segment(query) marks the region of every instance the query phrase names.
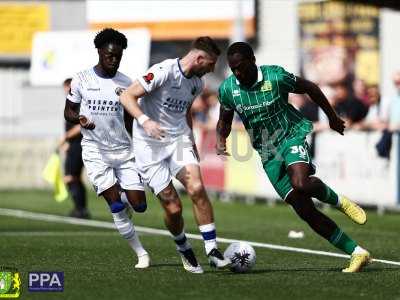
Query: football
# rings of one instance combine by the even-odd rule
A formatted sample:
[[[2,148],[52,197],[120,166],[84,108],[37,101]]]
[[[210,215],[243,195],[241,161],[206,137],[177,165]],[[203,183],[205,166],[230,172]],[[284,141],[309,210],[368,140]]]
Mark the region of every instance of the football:
[[[243,273],[248,272],[254,267],[256,260],[256,254],[254,248],[250,244],[243,242],[234,242],[228,246],[224,253],[224,257],[230,259],[232,263],[230,267],[230,271],[237,273]]]

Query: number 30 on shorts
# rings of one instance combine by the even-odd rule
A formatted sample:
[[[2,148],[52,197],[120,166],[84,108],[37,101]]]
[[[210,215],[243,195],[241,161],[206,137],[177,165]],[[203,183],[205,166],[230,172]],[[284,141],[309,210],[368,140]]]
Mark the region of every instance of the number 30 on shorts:
[[[292,146],[290,147],[291,151],[290,153],[292,154],[296,154],[299,153],[300,157],[305,158],[307,154],[307,152],[305,148],[301,145],[297,146]]]

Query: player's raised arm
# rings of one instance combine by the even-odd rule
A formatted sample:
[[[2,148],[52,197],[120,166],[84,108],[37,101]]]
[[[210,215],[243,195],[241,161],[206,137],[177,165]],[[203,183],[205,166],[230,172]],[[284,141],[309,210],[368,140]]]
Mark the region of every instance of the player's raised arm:
[[[315,83],[300,77],[296,77],[296,81],[294,93],[302,94],[307,93],[313,102],[314,101],[324,112],[327,116],[329,120],[329,124],[331,129],[337,131],[342,136],[345,128],[344,122],[336,113],[319,87]]]
[[[128,89],[123,92],[120,97],[120,101],[123,106],[128,113],[133,117],[137,119],[138,123],[143,127],[145,131],[148,135],[157,139],[161,139],[164,135],[164,130],[161,129],[160,124],[152,120],[146,115],[142,111],[138,103],[139,98],[143,97],[146,92],[141,83],[136,79],[128,88]]]
[[[218,120],[216,128],[217,137],[216,146],[216,150],[218,155],[230,155],[226,150],[226,140],[229,135],[231,131],[232,121],[234,116],[234,112],[235,111],[226,109],[222,104],[220,108],[219,120]]]

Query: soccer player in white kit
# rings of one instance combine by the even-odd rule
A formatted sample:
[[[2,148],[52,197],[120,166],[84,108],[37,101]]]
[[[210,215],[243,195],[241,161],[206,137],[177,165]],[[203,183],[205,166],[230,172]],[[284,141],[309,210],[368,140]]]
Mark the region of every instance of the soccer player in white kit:
[[[200,37],[193,42],[190,51],[182,58],[168,59],[151,67],[145,76],[139,78],[126,90],[122,93],[120,100],[125,109],[135,118],[133,129],[134,151],[138,169],[145,181],[158,197],[165,211],[165,224],[173,236],[182,260],[185,270],[194,273],[203,273],[203,272],[185,235],[182,214],[182,203],[172,183],[172,177],[176,177],[184,186],[193,203],[194,214],[205,243],[206,253],[212,266],[222,268],[229,265],[230,261],[224,258],[217,247],[213,210],[202,181],[197,154],[192,132],[190,108],[195,97],[200,94],[203,88],[201,77],[205,74],[214,70],[220,51],[214,41],[208,37]]]
[[[95,46],[98,50],[99,60],[97,65],[89,69],[77,73],[72,79],[70,92],[67,96],[64,114],[66,121],[81,125],[82,141],[82,157],[90,181],[93,185],[97,194],[104,197],[110,208],[116,228],[127,241],[138,257],[138,262],[134,268],[147,268],[150,263],[149,255],[142,245],[136,233],[128,212],[129,204],[136,212],[144,212],[147,208],[143,182],[137,171],[131,149],[131,140],[125,127],[124,116],[124,111],[119,101],[119,96],[123,89],[127,88],[132,82],[130,78],[118,71],[123,52],[127,45],[127,39],[123,34],[115,30],[108,28],[99,32],[94,39]],[[125,193],[129,203],[125,204],[121,201],[120,192],[121,188]]]

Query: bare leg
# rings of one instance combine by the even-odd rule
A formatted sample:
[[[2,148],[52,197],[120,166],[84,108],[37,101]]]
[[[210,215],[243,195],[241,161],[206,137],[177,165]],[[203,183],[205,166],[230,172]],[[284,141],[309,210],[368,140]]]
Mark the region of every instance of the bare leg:
[[[313,197],[323,202],[328,203],[332,205],[338,205],[339,198],[335,192],[326,185],[318,178],[314,176],[310,176],[311,172],[309,164],[305,163],[295,163],[297,164],[290,165],[287,170],[291,183],[292,187],[298,191],[307,195],[310,197]]]
[[[147,208],[146,197],[145,192],[140,190],[124,190],[126,196],[129,203],[135,211],[141,213],[145,212]]]
[[[165,212],[164,221],[166,226],[172,235],[176,236],[183,232],[184,222],[182,215],[182,204],[180,199],[171,181],[168,186],[162,191],[157,195]]]
[[[177,179],[182,183],[192,201],[193,205],[193,209],[195,218],[198,225],[202,225],[209,224],[214,222],[213,209],[207,194],[205,190],[203,182],[201,176],[200,169],[198,165],[188,165],[183,168],[180,171],[177,175]]]
[[[195,217],[204,241],[205,250],[211,265],[218,268],[223,268],[229,265],[230,261],[224,258],[218,249],[216,238],[216,228],[214,223],[213,208],[206,192],[201,176],[200,167],[195,164],[184,166],[177,175],[177,179],[183,184],[188,194],[192,201],[194,214]]]

